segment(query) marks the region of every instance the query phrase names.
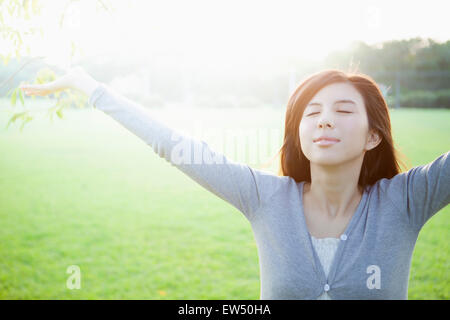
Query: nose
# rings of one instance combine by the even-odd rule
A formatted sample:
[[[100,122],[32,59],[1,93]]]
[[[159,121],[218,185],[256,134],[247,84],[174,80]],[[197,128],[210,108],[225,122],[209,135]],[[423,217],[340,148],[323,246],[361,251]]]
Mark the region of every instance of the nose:
[[[317,123],[318,127],[319,128],[330,127],[330,128],[334,127],[334,124],[330,116],[328,116],[328,113],[324,111],[324,112],[321,113]]]

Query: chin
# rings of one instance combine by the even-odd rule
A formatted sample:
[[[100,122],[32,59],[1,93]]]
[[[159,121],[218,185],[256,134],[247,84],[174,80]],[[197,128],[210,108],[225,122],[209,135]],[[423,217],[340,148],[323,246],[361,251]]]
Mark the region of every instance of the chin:
[[[330,165],[338,165],[346,161],[347,157],[344,156],[336,153],[329,153],[317,154],[317,153],[313,155],[313,156],[309,158],[310,162],[315,164],[318,165],[325,165],[323,166]]]
[[[326,166],[335,166],[339,165],[343,163],[343,161],[334,161],[320,160],[318,161],[312,161],[311,163],[315,164],[313,165]]]

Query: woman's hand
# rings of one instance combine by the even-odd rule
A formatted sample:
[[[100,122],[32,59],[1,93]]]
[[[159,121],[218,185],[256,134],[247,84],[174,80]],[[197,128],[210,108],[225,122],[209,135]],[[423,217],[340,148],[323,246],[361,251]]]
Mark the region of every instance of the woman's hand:
[[[83,68],[79,67],[76,67],[71,69],[63,76],[53,81],[43,84],[24,84],[20,86],[20,87],[26,95],[34,95],[43,96],[51,94],[55,92],[60,91],[66,89],[75,89],[79,90],[83,92],[89,97],[93,91],[99,84],[99,83],[85,72]]]

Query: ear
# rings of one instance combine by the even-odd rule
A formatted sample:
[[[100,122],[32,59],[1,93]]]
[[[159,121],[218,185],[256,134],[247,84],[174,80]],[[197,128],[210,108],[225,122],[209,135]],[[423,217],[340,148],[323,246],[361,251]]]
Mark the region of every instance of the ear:
[[[365,148],[366,151],[369,151],[373,149],[379,145],[381,143],[382,139],[379,133],[375,130],[371,130],[368,137]]]

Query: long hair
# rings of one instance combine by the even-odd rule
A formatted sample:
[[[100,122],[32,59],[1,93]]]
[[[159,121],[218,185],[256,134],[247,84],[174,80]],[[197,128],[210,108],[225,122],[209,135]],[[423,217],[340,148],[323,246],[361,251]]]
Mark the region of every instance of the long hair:
[[[391,126],[388,106],[379,87],[373,79],[366,74],[345,72],[334,69],[328,69],[308,76],[297,88],[288,100],[285,121],[285,130],[283,143],[276,155],[280,154],[278,176],[290,176],[297,182],[305,181],[311,183],[310,162],[302,151],[299,135],[299,125],[307,104],[319,90],[332,83],[345,82],[352,84],[363,97],[368,117],[369,130],[374,129],[382,139],[379,145],[365,153],[359,178],[358,186],[361,190],[373,184],[381,178],[391,178],[400,172],[399,161],[405,169],[405,164],[398,158],[406,158],[394,145],[391,132]]]

